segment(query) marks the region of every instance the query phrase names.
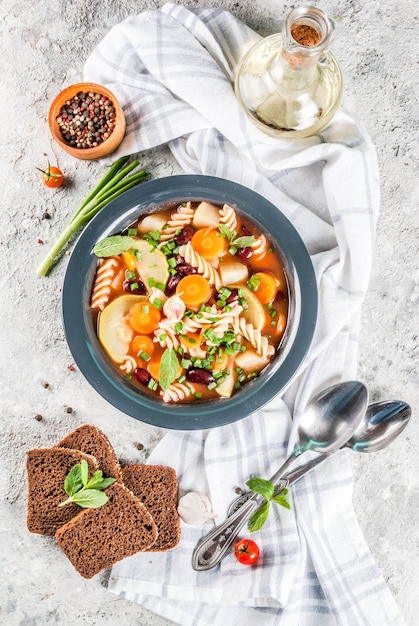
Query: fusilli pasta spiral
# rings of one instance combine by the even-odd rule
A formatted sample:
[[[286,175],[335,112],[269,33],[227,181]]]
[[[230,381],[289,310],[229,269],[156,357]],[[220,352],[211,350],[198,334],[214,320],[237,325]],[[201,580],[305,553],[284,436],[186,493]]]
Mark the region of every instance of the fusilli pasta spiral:
[[[267,338],[257,329],[251,324],[247,322],[245,318],[241,317],[233,319],[233,326],[235,333],[240,334],[251,343],[256,350],[257,353],[266,359],[274,354],[275,349],[269,342]]]
[[[91,298],[91,308],[96,309],[103,310],[109,301],[109,295],[111,291],[112,283],[115,276],[116,270],[118,263],[115,258],[110,257],[105,260],[101,259],[100,260],[96,275]]]
[[[176,350],[180,346],[180,342],[176,335],[175,328],[175,321],[167,319],[164,319],[159,322],[158,327],[154,332],[154,341],[159,343],[161,347],[169,348],[173,348]]]
[[[237,219],[235,210],[229,204],[224,204],[222,208],[219,210],[220,218],[220,222],[230,229],[232,231],[236,231],[237,227]]]
[[[198,273],[208,280],[210,284],[214,285],[216,289],[219,289],[222,285],[221,279],[216,269],[205,259],[195,252],[190,242],[179,247],[179,254],[186,259],[184,260],[197,269]]]
[[[194,215],[194,211],[191,207],[190,201],[185,205],[180,205],[176,211],[171,214],[171,219],[167,223],[164,229],[160,230],[160,242],[158,247],[161,247],[167,241],[173,237],[177,230],[185,227],[186,225],[190,224]]]
[[[251,246],[253,253],[256,257],[263,257],[266,253],[268,249],[269,245],[267,239],[262,233],[255,241]]]
[[[177,402],[182,400],[194,393],[194,387],[190,384],[173,383],[163,392],[161,392],[161,396],[164,402]]]
[[[137,367],[137,363],[133,356],[127,355],[126,355],[122,364],[119,366],[121,370],[126,371],[126,373],[132,373]]]

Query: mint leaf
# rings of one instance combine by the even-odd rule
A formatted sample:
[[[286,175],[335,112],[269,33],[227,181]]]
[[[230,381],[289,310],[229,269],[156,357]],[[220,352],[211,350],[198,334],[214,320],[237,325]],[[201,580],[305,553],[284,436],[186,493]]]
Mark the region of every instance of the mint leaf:
[[[82,486],[81,471],[81,466],[82,465],[78,464],[73,466],[65,479],[64,486],[65,491],[67,495],[71,496],[75,493],[80,490]]]
[[[291,509],[291,506],[287,499],[288,491],[288,489],[284,488],[279,494],[275,494],[272,499],[274,501],[278,504],[288,509]]]
[[[104,493],[95,489],[84,489],[86,490],[81,490],[77,493],[73,495],[73,501],[77,504],[83,508],[98,508],[108,502],[108,496]]]
[[[260,530],[263,526],[268,518],[270,507],[270,503],[269,501],[262,505],[259,509],[253,513],[249,521],[248,526],[250,532],[254,532]]]
[[[85,487],[88,481],[88,476],[89,470],[87,461],[84,458],[81,462],[81,478],[83,486]]]
[[[230,242],[236,237],[236,233],[234,230],[230,230],[228,227],[223,224],[218,224],[218,229],[222,237],[223,236],[224,237]]]
[[[99,257],[107,257],[111,256],[118,255],[132,247],[135,243],[134,239],[130,237],[121,235],[114,235],[103,239],[96,244],[93,249],[94,254]]]
[[[271,499],[274,501],[278,504],[288,509],[291,509],[291,506],[288,501],[286,497],[287,496],[277,495],[279,496],[275,496]]]
[[[114,483],[116,479],[112,477],[104,478],[102,470],[97,470],[90,479],[88,479],[89,469],[87,461],[84,458],[80,463],[73,466],[64,481],[64,489],[69,497],[64,501],[57,505],[61,507],[74,502],[83,508],[97,508],[108,502],[108,496],[102,491]]]
[[[237,248],[242,248],[249,247],[256,241],[254,236],[242,236],[232,241],[231,244]]]
[[[176,378],[179,368],[179,363],[174,349],[170,348],[165,350],[161,358],[160,365],[160,371],[159,382],[162,389],[165,391]]]
[[[256,477],[248,480],[245,484],[255,493],[261,495],[268,501],[254,512],[249,521],[248,526],[250,531],[253,532],[262,528],[266,521],[269,514],[270,506],[270,502],[272,501],[290,510],[291,506],[287,499],[288,489],[284,488],[279,493],[275,494],[275,488],[271,481]]]
[[[107,478],[103,478],[102,471],[98,470],[91,478],[86,485],[86,489],[90,489],[103,490],[114,483],[116,479],[112,477]]]
[[[263,496],[268,500],[270,500],[274,494],[274,485],[270,481],[260,478],[251,478],[245,483],[250,489],[252,491]]]

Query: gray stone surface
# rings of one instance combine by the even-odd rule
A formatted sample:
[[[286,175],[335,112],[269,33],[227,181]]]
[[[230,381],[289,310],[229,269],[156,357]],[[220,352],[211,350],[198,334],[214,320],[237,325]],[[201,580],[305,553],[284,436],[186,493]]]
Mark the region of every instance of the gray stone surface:
[[[51,538],[28,534],[26,527],[25,451],[33,447],[52,445],[77,425],[91,421],[103,428],[124,460],[144,461],[162,433],[117,412],[91,389],[78,371],[69,371],[72,360],[61,328],[60,296],[65,260],[47,280],[35,277],[34,269],[46,249],[36,239],[51,242],[103,171],[100,163],[76,161],[60,150],[50,137],[46,119],[49,103],[64,85],[79,81],[84,60],[110,27],[129,15],[164,3],[150,0],[54,0],[2,0],[0,4],[0,74],[1,78],[0,197],[1,312],[0,521],[0,551],[3,569],[0,578],[0,622],[6,626],[42,626],[46,624],[89,625],[164,626],[169,622],[106,592],[106,573],[86,582],[74,572]],[[399,1],[325,0],[320,5],[328,14],[341,16],[341,27],[333,48],[346,80],[343,107],[366,125],[377,148],[381,172],[382,204],[377,230],[377,250],[369,293],[365,301],[359,356],[359,377],[368,384],[372,399],[399,398],[412,403],[413,420],[406,432],[389,449],[367,457],[353,456],[355,479],[354,503],[368,543],[409,625],[417,625],[419,568],[418,531],[418,464],[415,444],[419,439],[417,358],[418,354],[418,181],[415,169],[418,118],[417,59],[417,4],[412,0]],[[262,1],[183,1],[184,6],[218,6],[227,8],[263,35],[278,31],[284,12],[293,6],[292,2]],[[166,147],[141,154],[142,163],[157,177],[179,171]],[[67,186],[55,192],[44,188],[34,167],[43,167],[48,159],[59,164],[69,177]],[[40,219],[44,210],[51,214],[51,220]],[[139,441],[145,445],[141,452],[135,446]]]

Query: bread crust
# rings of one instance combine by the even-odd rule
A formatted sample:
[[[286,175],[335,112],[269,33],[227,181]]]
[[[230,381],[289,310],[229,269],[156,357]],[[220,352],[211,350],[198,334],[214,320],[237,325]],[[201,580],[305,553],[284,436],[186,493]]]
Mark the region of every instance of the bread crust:
[[[90,578],[105,568],[110,567],[122,559],[149,548],[156,541],[158,534],[157,527],[151,515],[143,504],[123,485],[117,482],[105,490],[109,500],[105,505],[96,509],[84,509],[75,517],[66,524],[58,529],[55,535],[58,544],[78,572],[85,578]]]
[[[167,551],[173,549],[179,543],[181,534],[179,517],[177,509],[178,495],[178,484],[175,470],[171,467],[140,464],[131,464],[122,467],[122,474],[123,482],[146,507],[151,513],[159,531],[159,536],[149,551]]]
[[[96,426],[90,424],[86,424],[77,428],[67,435],[66,437],[56,444],[56,447],[74,449],[90,454],[96,458],[103,473],[104,477],[114,477],[118,482],[122,480],[121,468],[116,453],[107,436]]]
[[[80,507],[74,503],[62,507],[57,506],[68,497],[64,488],[64,481],[73,466],[80,463],[83,459],[87,461],[89,470],[89,478],[98,468],[98,463],[94,457],[80,451],[53,447],[28,450],[26,463],[28,480],[28,502],[27,527],[30,532],[51,536],[55,534],[56,530],[79,513]]]

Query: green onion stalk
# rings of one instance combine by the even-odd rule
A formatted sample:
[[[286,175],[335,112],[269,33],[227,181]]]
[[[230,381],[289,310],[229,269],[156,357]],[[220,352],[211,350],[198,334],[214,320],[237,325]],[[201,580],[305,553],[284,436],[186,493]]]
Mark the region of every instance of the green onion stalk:
[[[139,164],[139,160],[135,160],[128,165],[125,165],[129,157],[121,157],[111,166],[109,170],[94,189],[87,197],[71,219],[36,270],[37,274],[41,276],[46,276],[54,263],[57,257],[71,237],[81,228],[85,226],[104,206],[124,192],[141,182],[148,176],[147,172],[143,170],[136,172],[128,176]]]

